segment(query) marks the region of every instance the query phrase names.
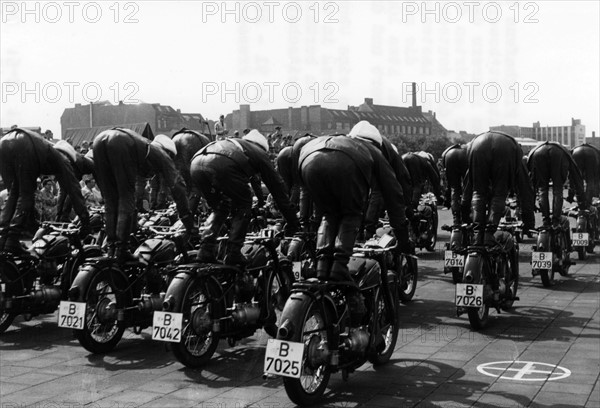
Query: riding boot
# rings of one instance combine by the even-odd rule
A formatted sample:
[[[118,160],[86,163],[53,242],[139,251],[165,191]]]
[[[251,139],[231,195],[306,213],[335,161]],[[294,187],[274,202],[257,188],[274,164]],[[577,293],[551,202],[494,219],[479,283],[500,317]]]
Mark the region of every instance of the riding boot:
[[[353,252],[353,249],[361,222],[361,216],[356,216],[354,217],[345,217],[340,225],[335,242],[334,259],[330,275],[331,279],[339,281],[352,281],[348,268],[349,259]]]
[[[197,255],[197,261],[201,263],[214,263],[218,260],[216,259],[217,239],[220,234],[222,226],[226,219],[228,211],[218,209],[212,212],[206,222],[207,228],[201,235],[201,242],[198,254]]]
[[[13,232],[11,232],[7,235],[3,250],[6,252],[9,252],[17,256],[21,256],[28,255],[28,251],[24,247],[20,241],[20,234]]]
[[[231,228],[228,235],[228,240],[224,262],[225,264],[230,265],[245,266],[248,260],[242,255],[241,250],[243,246],[248,226],[250,221],[251,209],[241,208],[235,211],[232,215],[231,224]]]
[[[333,256],[336,234],[334,222],[328,217],[323,217],[317,235],[317,257],[316,274],[318,279],[323,280],[327,279],[329,276],[333,261]]]
[[[132,223],[134,218],[132,213],[126,212],[119,212],[118,222],[116,228],[116,234],[118,238],[118,241],[114,242],[114,256],[119,264],[138,261],[137,259],[130,251],[130,245],[129,245],[132,228]]]

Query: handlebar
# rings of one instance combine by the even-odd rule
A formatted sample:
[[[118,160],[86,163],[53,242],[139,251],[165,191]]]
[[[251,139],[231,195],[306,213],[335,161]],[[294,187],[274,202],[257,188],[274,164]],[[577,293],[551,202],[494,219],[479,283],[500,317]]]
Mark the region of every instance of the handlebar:
[[[80,227],[76,226],[71,223],[61,222],[53,222],[47,221],[42,223],[42,227],[47,227],[56,232],[64,234],[78,234],[80,231]]]

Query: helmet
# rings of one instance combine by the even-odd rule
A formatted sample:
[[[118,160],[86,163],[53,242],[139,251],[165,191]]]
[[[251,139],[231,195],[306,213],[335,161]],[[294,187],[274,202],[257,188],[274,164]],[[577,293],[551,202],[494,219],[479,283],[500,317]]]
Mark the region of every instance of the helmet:
[[[378,129],[367,121],[364,120],[357,123],[351,130],[348,136],[352,138],[357,138],[373,142],[379,147],[383,146],[382,145],[382,137]]]
[[[269,147],[267,139],[257,130],[253,129],[246,135],[242,137],[242,139],[247,140],[254,143],[258,145],[262,148],[267,152],[269,151]]]
[[[174,142],[167,136],[163,134],[158,134],[160,135],[155,136],[154,140],[150,143],[154,145],[162,148],[167,152],[173,155],[174,156],[177,154],[177,150]]]
[[[64,140],[59,140],[54,146],[54,148],[62,153],[68,157],[72,162],[76,162],[77,153],[74,148],[71,144]]]
[[[94,157],[93,156],[93,149],[90,149],[85,155],[84,157],[88,159],[93,161]]]

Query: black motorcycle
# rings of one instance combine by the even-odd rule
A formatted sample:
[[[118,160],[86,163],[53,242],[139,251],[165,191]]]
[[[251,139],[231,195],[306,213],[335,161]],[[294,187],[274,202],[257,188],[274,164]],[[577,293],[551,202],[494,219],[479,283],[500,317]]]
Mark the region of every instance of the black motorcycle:
[[[394,350],[398,334],[398,317],[397,274],[394,270],[394,257],[395,239],[388,234],[375,241],[368,241],[364,247],[355,248],[355,255],[350,259],[349,268],[365,299],[367,311],[359,327],[351,327],[350,316],[345,294],[347,286],[343,283],[322,281],[314,278],[295,283],[290,296],[284,307],[276,339],[270,339],[267,344],[264,367],[266,377],[282,375],[287,396],[298,405],[312,405],[318,403],[326,388],[332,373],[341,371],[344,378],[368,361],[378,365],[388,362]]]
[[[181,230],[155,226],[148,228],[155,236],[142,242],[134,254],[138,260],[119,265],[114,258],[104,257],[89,259],[80,269],[69,291],[72,315],[82,317],[82,326],[74,330],[74,335],[85,349],[93,353],[105,353],[116,347],[126,328],[132,327],[135,334],[140,334],[143,329],[152,326],[154,311],[162,309],[165,293],[171,279],[174,275],[176,263],[188,262],[188,246],[185,234]]]
[[[435,195],[431,193],[427,193],[422,195],[417,208],[413,217],[417,217],[417,221],[410,222],[412,231],[411,235],[416,247],[420,249],[424,248],[430,252],[434,252],[437,241],[438,213]]]
[[[258,329],[263,328],[271,337],[276,334],[278,319],[277,313],[282,310],[289,293],[293,280],[291,263],[285,259],[280,261],[277,249],[279,242],[274,230],[268,228],[260,235],[248,235],[242,251],[248,261],[244,268],[222,264],[195,263],[178,266],[175,271],[176,275],[169,286],[165,298],[163,312],[156,313],[158,324],[152,328],[167,335],[160,340],[173,342],[172,349],[176,358],[187,367],[196,368],[208,362],[214,353],[221,338],[227,338],[229,346],[234,346],[238,340],[252,336]],[[169,331],[178,335],[169,337]]]
[[[599,231],[597,208],[593,206],[588,209],[583,210],[576,206],[563,212],[576,219],[576,226],[572,230],[572,244],[573,248],[578,254],[578,260],[584,260],[587,258],[587,254],[592,254],[595,246],[599,239],[598,235]]]
[[[494,236],[494,242],[487,242],[483,245],[472,245],[468,246],[462,282],[456,285],[455,302],[457,309],[457,316],[467,312],[472,330],[478,330],[486,327],[489,321],[489,310],[492,306],[499,314],[501,309],[506,311],[512,308],[514,301],[519,300],[517,296],[519,279],[518,260],[519,248],[513,236],[500,225]]]
[[[81,265],[88,259],[101,255],[100,247],[93,245],[84,245],[80,236],[81,229],[73,224],[45,222],[40,228],[34,237],[29,251],[17,256],[11,253],[0,253],[0,333],[4,332],[12,323],[15,317],[22,314],[27,321],[37,315],[54,313],[67,298],[67,292]],[[61,321],[59,312],[59,324],[65,325],[79,323]]]
[[[473,236],[473,231],[469,224],[464,224],[460,225],[455,225],[451,227],[447,225],[444,225],[440,228],[451,233],[449,242],[445,244],[446,248],[444,255],[444,274],[451,273],[454,284],[462,282],[464,265],[467,253],[467,248],[471,243]]]

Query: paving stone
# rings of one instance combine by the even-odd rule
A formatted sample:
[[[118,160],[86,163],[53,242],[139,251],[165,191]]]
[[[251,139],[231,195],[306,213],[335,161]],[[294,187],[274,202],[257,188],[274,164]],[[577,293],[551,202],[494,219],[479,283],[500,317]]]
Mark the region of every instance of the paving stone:
[[[588,395],[567,394],[563,393],[551,392],[542,392],[537,395],[533,401],[534,405],[536,404],[553,406],[570,407],[579,407],[584,406],[588,399]]]

